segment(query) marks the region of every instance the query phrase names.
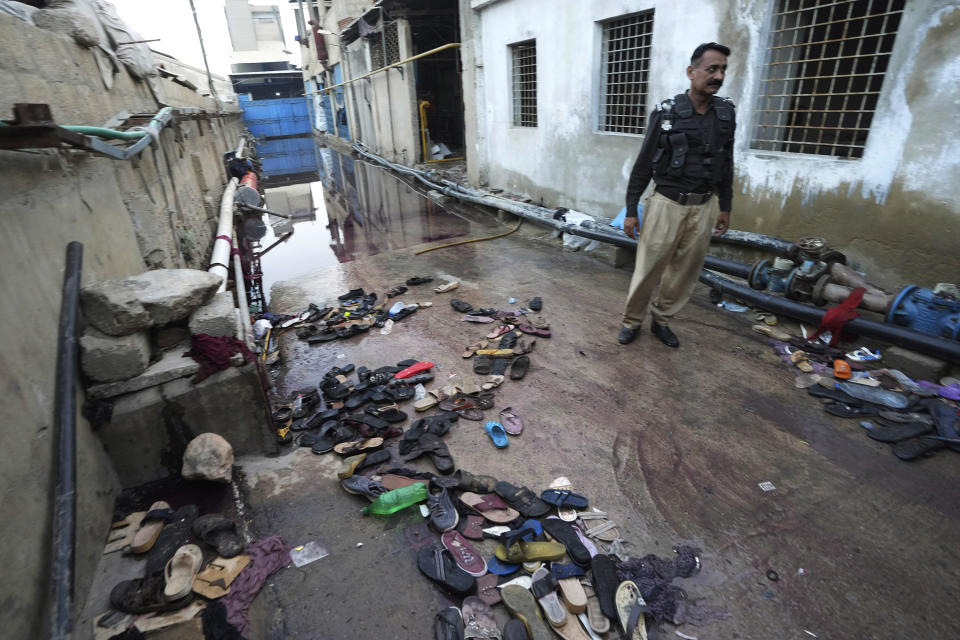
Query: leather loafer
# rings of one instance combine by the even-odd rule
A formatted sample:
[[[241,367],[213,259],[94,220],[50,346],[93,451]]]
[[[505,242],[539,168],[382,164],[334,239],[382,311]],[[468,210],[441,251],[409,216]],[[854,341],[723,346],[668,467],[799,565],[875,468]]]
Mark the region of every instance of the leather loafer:
[[[661,325],[655,322],[651,326],[651,331],[663,344],[673,348],[679,347],[679,341],[677,337],[667,325]]]
[[[635,339],[637,334],[637,330],[625,327],[621,328],[618,336],[618,340],[620,344],[629,344]]]

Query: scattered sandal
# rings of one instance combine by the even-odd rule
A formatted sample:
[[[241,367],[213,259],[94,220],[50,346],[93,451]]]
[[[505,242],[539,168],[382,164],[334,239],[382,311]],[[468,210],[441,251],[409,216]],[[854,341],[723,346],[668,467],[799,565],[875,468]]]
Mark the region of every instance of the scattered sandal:
[[[489,344],[487,340],[481,340],[467,347],[464,351],[462,355],[463,358],[469,358],[476,354],[477,350],[483,349]]]
[[[508,447],[509,443],[506,432],[501,424],[495,421],[490,421],[485,424],[485,429],[496,447],[500,449]]]
[[[458,288],[460,283],[457,281],[450,281],[442,284],[434,288],[434,292],[438,294],[448,292]]]
[[[510,407],[506,407],[499,412],[500,422],[507,434],[517,436],[521,434],[523,430],[523,424],[520,416]]]
[[[429,276],[416,276],[410,278],[406,280],[405,284],[409,286],[414,286],[431,282],[433,281],[433,278]]]
[[[455,298],[450,301],[451,307],[458,311],[462,313],[467,313],[473,309],[472,305],[464,301]]]

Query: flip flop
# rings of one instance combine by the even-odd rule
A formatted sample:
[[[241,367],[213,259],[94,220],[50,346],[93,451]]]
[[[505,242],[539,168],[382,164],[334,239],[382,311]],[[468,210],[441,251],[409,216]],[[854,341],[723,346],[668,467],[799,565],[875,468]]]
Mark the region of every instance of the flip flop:
[[[509,441],[507,437],[507,433],[504,428],[500,423],[493,421],[488,421],[485,426],[486,431],[497,448],[502,449],[509,446]]]
[[[460,282],[456,281],[452,281],[441,284],[433,289],[435,293],[443,293],[451,291],[459,287]]]
[[[140,527],[133,535],[130,545],[130,550],[134,553],[145,553],[153,547],[164,526],[174,515],[169,504],[164,501],[157,501],[152,504],[141,522]]]
[[[557,519],[548,518],[542,521],[543,528],[549,536],[564,546],[567,554],[577,564],[583,567],[588,567],[591,563],[591,556],[589,551],[580,540],[578,533],[570,523]]]
[[[514,325],[506,324],[508,325],[502,325],[497,328],[486,336],[489,339],[495,339],[500,337],[514,330]]]
[[[941,440],[937,440],[929,437],[922,436],[894,444],[892,450],[895,456],[902,460],[908,461],[920,458],[939,450],[947,448],[948,443]]]
[[[340,455],[349,456],[359,453],[374,450],[382,446],[385,440],[381,437],[374,437],[364,439],[339,443],[334,446],[333,450]]]
[[[525,355],[520,355],[513,360],[510,370],[510,378],[513,380],[519,380],[524,377],[529,367],[530,363],[529,357]]]
[[[338,472],[338,478],[342,480],[351,477],[362,462],[366,459],[367,455],[366,453],[361,453],[344,459]]]
[[[561,627],[567,624],[567,613],[558,596],[559,583],[554,575],[545,567],[541,567],[532,574],[531,591],[538,601],[548,622],[554,627]]]
[[[488,340],[482,340],[467,347],[464,351],[462,355],[463,358],[469,358],[476,354],[477,350],[484,349],[488,344]]]
[[[845,418],[854,418],[871,416],[876,415],[878,411],[875,407],[868,405],[859,407],[854,405],[848,404],[841,402],[831,402],[823,405],[824,410],[833,415]]]
[[[489,639],[499,639],[501,635],[492,610],[489,604],[477,596],[468,596],[462,603],[462,615],[464,623],[464,640],[468,640],[476,638]]]
[[[528,308],[533,311],[538,312],[542,309],[542,302],[541,297],[537,296],[532,299],[528,302],[527,307]]]
[[[454,298],[450,302],[451,307],[458,311],[462,313],[466,313],[474,309],[473,308],[472,305],[468,303],[458,299]]]
[[[558,506],[558,514],[561,519],[567,522],[574,522],[577,518],[577,510],[570,505]],[[559,477],[550,482],[549,489],[555,489],[569,491],[573,491],[573,485],[567,477]]]
[[[466,315],[461,318],[462,321],[474,322],[475,323],[490,323],[494,322],[494,319],[488,316],[480,315]]]
[[[912,423],[898,424],[894,426],[888,426],[877,424],[867,421],[861,421],[860,425],[867,430],[867,434],[870,438],[880,442],[893,443],[904,441],[926,434],[932,431],[932,426],[921,423]]]
[[[431,276],[414,276],[406,280],[405,284],[409,286],[414,286],[431,282],[434,280]]]
[[[508,523],[519,517],[520,513],[514,509],[507,506],[497,494],[489,494],[481,495],[470,492],[465,492],[459,497],[462,502],[491,522],[502,524]]]
[[[523,430],[523,424],[520,416],[510,407],[506,407],[499,412],[500,422],[507,434],[517,436],[521,434]]]
[[[591,511],[581,512],[577,514],[581,522],[584,533],[588,538],[594,538],[600,541],[607,542],[612,542],[620,538],[620,533],[615,522],[609,519],[606,512],[601,511],[594,506]],[[589,527],[585,525],[589,522],[595,522],[597,523]]]
[[[493,606],[501,602],[500,590],[497,587],[498,575],[491,573],[487,573],[486,575],[476,578],[478,597],[489,606]]]
[[[506,607],[515,618],[525,625],[529,640],[553,640],[554,636],[543,619],[541,612],[533,595],[529,590],[517,585],[509,585],[501,589],[501,596]]]
[[[791,350],[789,354],[791,362],[799,369],[805,373],[811,373],[814,371],[813,367],[809,361],[809,357],[804,351],[798,350]]]
[[[492,357],[488,355],[477,355],[473,365],[473,373],[480,375],[489,375],[492,369],[493,361]]]
[[[622,628],[625,632],[623,636],[624,640],[647,640],[646,626],[644,613],[648,611],[646,604],[642,597],[636,584],[632,580],[622,581],[618,587],[615,595],[618,617]]]
[[[551,338],[551,332],[547,329],[541,329],[534,326],[530,324],[521,324],[517,326],[518,330],[524,333],[540,337],[547,338]]]
[[[518,571],[522,565],[518,563],[508,563],[500,560],[495,556],[491,556],[487,561],[488,572],[495,575],[510,575]]]
[[[491,390],[496,388],[500,386],[504,381],[505,377],[501,375],[491,375],[487,381],[483,383],[481,388],[484,390]]]
[[[568,611],[575,614],[587,611],[587,597],[580,580],[586,576],[584,569],[574,564],[562,564],[555,562],[551,564],[551,572],[557,580],[562,598]]]
[[[192,544],[187,544],[179,548],[165,566],[164,575],[165,579],[164,596],[168,601],[180,600],[191,593],[194,579],[199,571],[203,561],[203,553],[199,546]]]
[[[503,561],[511,563],[520,563],[550,561],[559,560],[565,555],[566,549],[563,544],[556,542],[528,542],[524,540],[511,541],[497,546],[494,553],[497,558]],[[514,530],[515,533],[522,530]]]
[[[588,580],[580,580],[587,600],[586,612],[590,628],[597,634],[606,634],[610,629],[610,622],[601,609],[599,600],[593,587]]]
[[[585,509],[588,505],[588,499],[581,495],[565,489],[549,488],[541,493],[541,500],[558,508],[568,506],[577,509]]]
[[[792,337],[791,335],[782,329],[767,325],[758,325],[760,324],[751,326],[752,330],[757,333],[774,339],[783,342],[788,342]]]
[[[501,481],[496,484],[495,489],[496,493],[509,505],[528,518],[536,518],[544,515],[549,512],[551,507],[546,503],[541,500],[528,488],[524,486],[516,486],[504,481]]]

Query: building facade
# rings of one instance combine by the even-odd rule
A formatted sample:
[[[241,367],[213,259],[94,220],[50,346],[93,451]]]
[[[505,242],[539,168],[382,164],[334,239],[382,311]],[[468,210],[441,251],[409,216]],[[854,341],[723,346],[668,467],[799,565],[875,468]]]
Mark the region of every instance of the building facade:
[[[627,179],[643,140],[645,119],[656,104],[687,89],[685,70],[692,50],[702,42],[718,41],[732,48],[728,77],[719,95],[730,96],[737,106],[733,228],[793,238],[822,235],[876,282],[892,288],[910,282],[956,281],[960,270],[960,194],[953,185],[959,175],[960,71],[954,52],[960,49],[960,4],[955,0],[843,0],[828,3],[812,0],[660,1],[652,0],[461,0],[468,173],[471,183],[512,190],[552,206],[564,206],[598,216],[614,217],[623,205]]]

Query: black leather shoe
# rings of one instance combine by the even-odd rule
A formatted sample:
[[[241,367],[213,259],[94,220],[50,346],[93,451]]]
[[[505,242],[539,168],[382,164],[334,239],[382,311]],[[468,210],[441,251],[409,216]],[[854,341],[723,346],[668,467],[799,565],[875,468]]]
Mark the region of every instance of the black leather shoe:
[[[618,340],[620,344],[629,344],[635,339],[637,334],[637,330],[625,327],[621,328],[618,336]]]
[[[675,348],[679,346],[679,341],[677,337],[667,325],[661,325],[655,322],[651,324],[651,332],[662,342],[669,347]]]

